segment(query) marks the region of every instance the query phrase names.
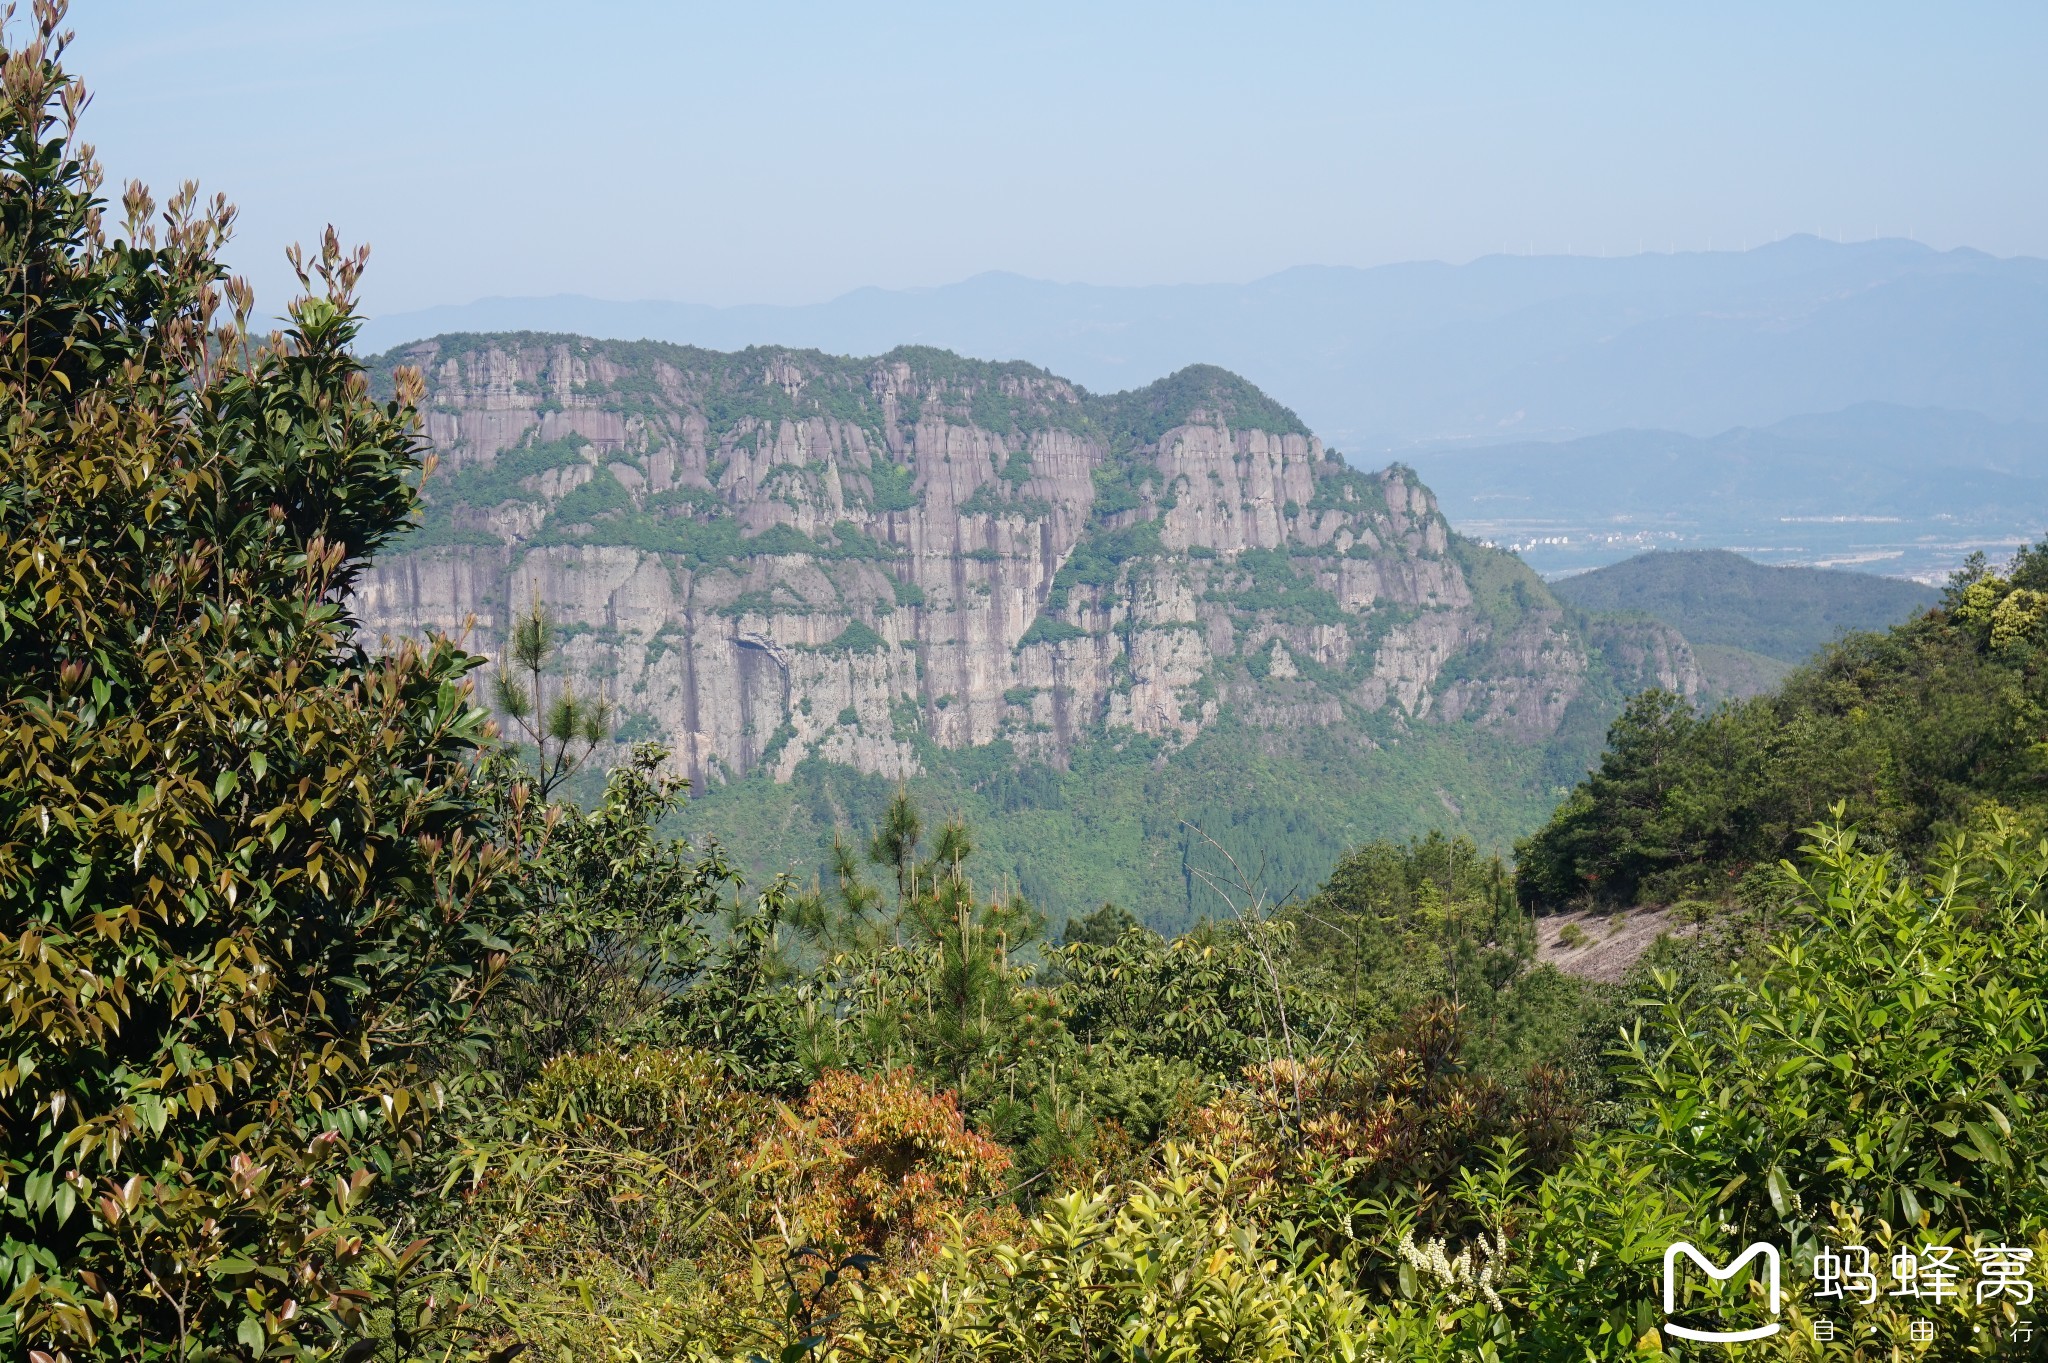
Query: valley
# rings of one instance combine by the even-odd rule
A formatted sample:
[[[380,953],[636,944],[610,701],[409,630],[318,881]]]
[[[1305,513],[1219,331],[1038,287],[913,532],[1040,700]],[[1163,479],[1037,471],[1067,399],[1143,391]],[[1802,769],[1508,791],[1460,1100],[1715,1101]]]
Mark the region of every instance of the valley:
[[[1728,549],[1767,564],[1846,569],[1939,585],[1975,551],[1997,561],[2048,529],[2048,427],[2030,420],[1999,421],[1971,412],[1872,403],[1699,437],[1666,430],[1618,430],[1570,440],[1436,448],[1410,454],[1461,531],[1516,552],[1546,578],[1582,571],[1653,549]]]

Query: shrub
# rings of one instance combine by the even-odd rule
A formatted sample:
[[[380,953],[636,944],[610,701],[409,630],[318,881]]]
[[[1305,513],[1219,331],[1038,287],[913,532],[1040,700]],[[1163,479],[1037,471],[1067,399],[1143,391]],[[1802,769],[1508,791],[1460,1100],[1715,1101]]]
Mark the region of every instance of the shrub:
[[[1561,1074],[1535,1067],[1516,1090],[1466,1070],[1457,1009],[1445,1002],[1418,1011],[1363,1057],[1278,1060],[1247,1068],[1242,1081],[1198,1114],[1194,1135],[1212,1150],[1257,1151],[1244,1168],[1270,1182],[1268,1193],[1305,1239],[1319,1239],[1328,1252],[1347,1255],[1360,1275],[1386,1280],[1393,1272],[1397,1235],[1413,1228],[1430,1237],[1469,1236],[1486,1228],[1471,1221],[1455,1195],[1467,1170],[1484,1166],[1505,1141],[1512,1144],[1514,1187],[1524,1193],[1568,1159],[1582,1114]],[[1375,1223],[1355,1224],[1346,1210],[1365,1198],[1382,1213]]]
[[[450,1188],[463,1194],[458,1238],[469,1278],[495,1307],[501,1329],[549,1358],[585,1356],[595,1344],[673,1351],[689,1340],[730,1347],[743,1337],[752,1300],[753,1235],[751,1187],[731,1173],[772,1118],[772,1105],[737,1088],[717,1061],[696,1051],[644,1047],[561,1057],[550,1064],[497,1121],[471,1135],[453,1162]]]
[[[843,631],[824,647],[828,652],[848,654],[863,654],[884,651],[888,646],[886,639],[878,632],[862,621],[854,620],[849,623]]]
[[[779,523],[769,527],[760,534],[742,541],[742,554],[760,556],[817,555],[821,552],[816,542],[793,526]]]
[[[831,1344],[843,1360],[919,1359],[1067,1363],[1104,1359],[1188,1358],[1233,1363],[1370,1359],[1368,1303],[1329,1266],[1304,1270],[1287,1264],[1284,1245],[1262,1234],[1242,1201],[1243,1187],[1230,1163],[1169,1148],[1157,1175],[1129,1187],[1055,1197],[1014,1243],[991,1246],[954,1241],[934,1266],[899,1284],[856,1294]]]
[[[1018,647],[1022,648],[1041,643],[1060,643],[1079,638],[1087,637],[1087,630],[1045,614],[1040,614],[1033,622],[1019,640]]]
[[[810,1088],[797,1117],[763,1139],[744,1165],[773,1206],[773,1230],[791,1244],[816,1243],[898,1254],[917,1254],[933,1243],[948,1219],[1000,1194],[1010,1161],[1007,1151],[967,1129],[952,1095],[923,1089],[911,1071],[898,1069],[870,1076],[829,1070]]]
[[[869,468],[868,477],[871,490],[870,502],[873,509],[882,512],[899,512],[911,510],[918,504],[915,489],[915,471],[914,467],[878,460]]]
[[[1989,833],[1965,835],[1948,844],[1925,875],[1907,874],[1889,855],[1862,850],[1853,831],[1811,829],[1807,868],[1794,883],[1793,929],[1703,999],[1688,998],[1667,974],[1656,1027],[1633,1039],[1634,1076],[1657,1164],[1697,1187],[1718,1190],[1728,1219],[1746,1231],[1805,1234],[1835,1208],[1905,1226],[1930,1216],[1936,1224],[2025,1234],[2048,1227],[2048,1113],[2039,1097],[2040,1046],[2048,1040],[2048,846],[1998,821]]]

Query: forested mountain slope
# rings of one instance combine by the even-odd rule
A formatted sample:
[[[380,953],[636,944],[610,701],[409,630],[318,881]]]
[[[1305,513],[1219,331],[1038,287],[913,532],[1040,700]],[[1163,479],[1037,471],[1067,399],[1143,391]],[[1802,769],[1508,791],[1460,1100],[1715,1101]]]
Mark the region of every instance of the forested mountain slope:
[[[1723,549],[1650,553],[1551,583],[1552,593],[1565,603],[1587,611],[1649,614],[1684,633],[1701,665],[1705,699],[1738,698],[1759,693],[1844,633],[1883,630],[1935,605],[1941,594],[1921,584],[1856,572],[1762,565]]]
[[[1580,902],[1624,904],[1689,896],[1725,898],[1752,874],[1765,878],[1838,803],[1867,842],[1919,859],[1956,830],[2014,813],[2020,828],[2039,828],[2048,811],[2048,541],[2023,551],[2000,573],[1975,565],[1950,588],[1937,608],[1882,633],[1851,634],[1793,673],[1779,690],[1703,716],[1677,697],[1650,692],[1633,700],[1612,731],[1601,764],[1519,850],[1521,892],[1527,901],[1549,908]]]
[[[770,348],[727,354],[673,346],[519,335],[443,337],[385,357],[424,371],[426,426],[440,461],[421,528],[366,576],[356,600],[367,629],[392,635],[473,625],[478,648],[496,653],[512,615],[538,600],[560,623],[570,681],[613,702],[618,740],[665,739],[706,800],[695,817],[745,838],[759,866],[814,870],[835,829],[867,816],[889,783],[913,777],[968,814],[1011,813],[990,856],[1055,912],[1115,897],[1167,922],[1192,912],[1205,833],[1260,863],[1269,891],[1314,884],[1345,845],[1447,821],[1503,846],[1585,762],[1623,694],[1653,684],[1693,692],[1698,675],[1682,637],[1654,621],[1576,624],[1519,561],[1456,536],[1410,470],[1353,471],[1285,409],[1228,372],[1199,366],[1130,393],[1097,396],[1040,369],[912,348],[865,360]]]
[[[1941,593],[1917,583],[1855,572],[1762,565],[1726,550],[1654,552],[1551,583],[1553,594],[1570,605],[1595,612],[1636,612],[1653,615],[1683,632],[1691,643],[1733,646],[1789,663],[1800,663],[1845,633],[1883,630],[1939,603]]]

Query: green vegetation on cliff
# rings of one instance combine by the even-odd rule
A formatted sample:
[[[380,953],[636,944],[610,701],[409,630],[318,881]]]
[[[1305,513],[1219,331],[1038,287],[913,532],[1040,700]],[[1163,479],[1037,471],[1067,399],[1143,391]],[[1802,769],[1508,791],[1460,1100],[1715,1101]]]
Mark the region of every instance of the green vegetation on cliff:
[[[1154,445],[1168,431],[1188,424],[1200,413],[1234,428],[1307,436],[1311,433],[1299,416],[1236,374],[1212,365],[1191,365],[1147,386],[1094,400],[1094,419],[1115,447]]]
[[[658,342],[599,341],[582,337],[510,333],[497,335],[444,335],[368,360],[373,387],[388,396],[397,369],[424,359],[456,362],[503,345],[540,349],[599,364],[617,376],[568,384],[570,395],[626,414],[662,417],[685,405],[702,415],[713,447],[745,442],[778,423],[816,417],[851,423],[865,432],[876,451],[887,449],[888,403],[875,389],[874,370],[900,368],[912,377],[901,394],[892,393],[899,428],[934,416],[1018,440],[1037,429],[1096,436],[1116,455],[1156,442],[1166,432],[1200,417],[1245,430],[1308,436],[1301,418],[1238,376],[1213,366],[1194,365],[1136,390],[1095,395],[1028,363],[976,361],[929,347],[905,346],[869,360],[763,346],[729,353]],[[485,464],[434,480],[426,495],[427,506],[488,508],[532,496],[527,479],[594,458],[587,438],[574,436],[522,443]],[[878,511],[900,511],[916,504],[907,467],[879,457],[868,474],[870,504]],[[1020,485],[1029,479],[1030,456],[1020,448],[1002,472],[1009,482]],[[561,408],[556,391],[534,387],[531,393],[543,415]],[[800,385],[766,381],[784,363],[802,365]],[[674,510],[717,513],[718,497]]]

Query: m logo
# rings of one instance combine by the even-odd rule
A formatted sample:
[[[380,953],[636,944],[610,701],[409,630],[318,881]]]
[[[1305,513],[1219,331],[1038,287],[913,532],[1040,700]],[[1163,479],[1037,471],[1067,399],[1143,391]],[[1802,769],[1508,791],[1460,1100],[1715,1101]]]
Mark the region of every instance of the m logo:
[[[1769,1313],[1775,1318],[1780,1311],[1780,1259],[1775,1246],[1761,1242],[1752,1244],[1725,1268],[1717,1268],[1688,1242],[1676,1242],[1667,1247],[1663,1261],[1663,1298],[1667,1321],[1663,1332],[1677,1337],[1697,1341],[1731,1343],[1758,1340],[1778,1333],[1782,1327],[1778,1321],[1740,1331],[1704,1331],[1670,1323],[1668,1318],[1676,1309],[1676,1261],[1681,1252],[1715,1281],[1728,1281],[1752,1260],[1761,1256],[1767,1264]]]

